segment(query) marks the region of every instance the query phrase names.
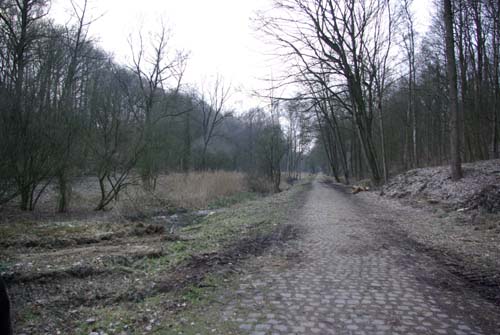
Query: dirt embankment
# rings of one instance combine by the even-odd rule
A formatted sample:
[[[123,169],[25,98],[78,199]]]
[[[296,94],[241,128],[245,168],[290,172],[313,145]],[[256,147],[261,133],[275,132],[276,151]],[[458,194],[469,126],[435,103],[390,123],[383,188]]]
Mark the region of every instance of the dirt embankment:
[[[394,209],[400,215],[400,219],[392,221],[421,249],[440,261],[451,272],[465,279],[474,287],[493,301],[500,304],[500,159],[463,164],[464,178],[458,181],[451,180],[448,166],[417,169],[409,171],[393,178],[382,188],[380,193],[384,197],[378,197],[375,192],[365,192],[364,196],[380,203],[385,207]]]
[[[487,160],[463,165],[464,177],[458,181],[451,181],[449,167],[434,167],[410,170],[391,179],[382,189],[382,194],[391,197],[399,198],[424,199],[433,204],[440,203],[449,207],[452,209],[471,210],[479,209],[490,213],[500,213],[500,160]]]

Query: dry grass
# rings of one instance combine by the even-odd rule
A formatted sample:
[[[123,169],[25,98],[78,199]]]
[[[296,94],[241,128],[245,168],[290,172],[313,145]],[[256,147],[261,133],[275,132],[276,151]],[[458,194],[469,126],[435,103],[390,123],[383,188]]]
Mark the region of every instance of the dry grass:
[[[212,172],[195,172],[187,174],[176,173],[160,177],[157,183],[156,195],[160,198],[166,199],[171,203],[178,207],[193,208],[206,208],[209,204],[218,199],[234,195],[238,193],[250,191],[244,174],[235,172],[214,171]]]
[[[178,208],[193,209],[203,209],[214,206],[226,206],[257,194],[267,194],[272,193],[272,184],[265,178],[237,172],[217,171],[205,171],[207,172],[174,173],[167,175],[161,175],[157,180],[155,192],[147,192],[139,185],[128,188],[118,202],[113,204],[114,212],[120,216],[131,217],[148,217],[153,212],[161,212],[166,209]],[[287,190],[292,186],[283,179],[281,185],[281,190]]]
[[[234,172],[214,171],[210,172],[174,173],[167,175],[162,175],[158,177],[155,190],[151,192],[143,189],[141,185],[135,185],[127,188],[120,197],[119,201],[112,203],[112,213],[118,217],[139,218],[147,217],[154,213],[168,211],[175,208],[196,209],[203,209],[209,207],[209,205],[222,198],[229,197],[246,192],[250,191],[245,174]]]
[[[139,179],[120,193],[118,200],[109,204],[108,208],[113,216],[139,219],[149,216],[153,213],[168,211],[175,208],[198,209],[206,208],[218,201],[233,197],[239,197],[253,191],[249,185],[249,179],[244,173],[220,171],[211,172],[192,172],[188,174],[176,173],[159,176],[155,190],[152,192],[144,190]],[[70,213],[78,213],[82,216],[92,213],[99,200],[99,189],[96,177],[85,177],[77,179],[73,184],[73,197],[70,207]],[[57,195],[55,186],[50,186],[40,200],[36,213],[44,213],[52,215],[56,211]],[[10,205],[11,212],[17,213],[17,204],[14,200]]]
[[[213,304],[218,303],[220,291],[228,287],[235,266],[248,256],[257,255],[272,244],[279,245],[289,231],[282,227],[292,212],[299,209],[309,186],[303,184],[290,191],[268,197],[262,197],[205,217],[188,217],[184,225],[177,227],[176,236],[168,234],[163,225],[151,222],[121,222],[117,224],[111,220],[96,221],[82,218],[76,221],[19,223],[14,225],[0,225],[0,273],[7,278],[12,299],[15,323],[19,333],[38,334],[41,328],[45,333],[78,334],[101,333],[153,334],[185,334],[206,333],[206,329],[217,329],[218,333],[237,334],[236,330],[226,332],[219,323],[212,323],[218,311]],[[176,175],[162,177],[156,190],[164,192],[179,186],[193,202],[192,195],[205,193],[206,199],[242,190],[243,175],[217,173],[195,174],[190,176]],[[126,190],[130,196],[152,197],[158,194],[144,192],[139,184]],[[123,193],[115,207],[127,201],[128,195]],[[186,328],[186,318],[193,322]],[[241,193],[225,197],[238,197]],[[144,330],[153,327],[150,332]],[[207,310],[215,313],[206,314]]]

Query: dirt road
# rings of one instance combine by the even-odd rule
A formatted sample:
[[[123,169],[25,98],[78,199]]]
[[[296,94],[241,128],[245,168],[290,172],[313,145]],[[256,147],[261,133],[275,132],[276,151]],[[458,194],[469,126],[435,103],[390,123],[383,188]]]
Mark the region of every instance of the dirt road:
[[[416,248],[393,228],[387,218],[405,220],[402,216],[394,217],[390,210],[348,193],[341,186],[315,181],[301,215],[295,219],[305,232],[299,240],[290,247],[290,252],[300,252],[299,262],[289,262],[280,266],[269,260],[256,261],[252,270],[241,277],[238,288],[224,311],[225,320],[236,324],[241,334],[458,334],[500,334],[500,313],[498,307],[479,296],[463,282],[440,266],[430,257]]]

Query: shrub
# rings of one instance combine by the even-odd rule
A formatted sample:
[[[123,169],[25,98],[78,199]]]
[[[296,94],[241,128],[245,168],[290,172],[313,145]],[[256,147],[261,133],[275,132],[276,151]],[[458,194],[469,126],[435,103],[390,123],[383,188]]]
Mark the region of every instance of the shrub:
[[[258,193],[265,194],[273,192],[273,185],[271,181],[267,178],[262,176],[254,175],[247,175],[246,180],[247,184],[250,191]]]

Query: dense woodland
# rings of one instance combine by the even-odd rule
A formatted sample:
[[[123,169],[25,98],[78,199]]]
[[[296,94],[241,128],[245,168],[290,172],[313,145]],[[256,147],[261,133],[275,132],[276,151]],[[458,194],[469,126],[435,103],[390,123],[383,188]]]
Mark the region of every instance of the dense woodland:
[[[418,34],[410,0],[275,0],[273,9],[259,14],[255,20],[258,30],[275,49],[277,57],[290,66],[286,77],[277,78],[262,96],[267,102],[265,107],[248,106],[248,110],[234,110],[230,103],[232,88],[220,75],[197,90],[184,82],[183,74],[189,65],[189,54],[171,45],[170,31],[160,25],[154,33],[137,32],[130,37],[130,64],[120,64],[89,38],[88,31],[92,21],[85,1],[73,1],[72,25],[61,26],[49,20],[49,0],[6,0],[0,3],[0,203],[17,200],[22,210],[34,210],[38,200],[49,185],[58,185],[58,211],[70,210],[72,182],[80,176],[92,177],[99,181],[101,195],[96,210],[106,209],[129,184],[138,182],[147,190],[155,190],[157,176],[171,172],[216,169],[244,171],[252,178],[267,178],[275,191],[279,191],[281,178],[297,178],[301,172],[325,172],[346,183],[369,177],[376,185],[384,182],[391,175],[411,168],[455,162],[499,158],[499,98],[500,6],[497,0],[463,0],[435,2],[431,27],[425,35]],[[296,94],[278,97],[278,88],[291,87]],[[453,85],[453,68],[457,81]]]

